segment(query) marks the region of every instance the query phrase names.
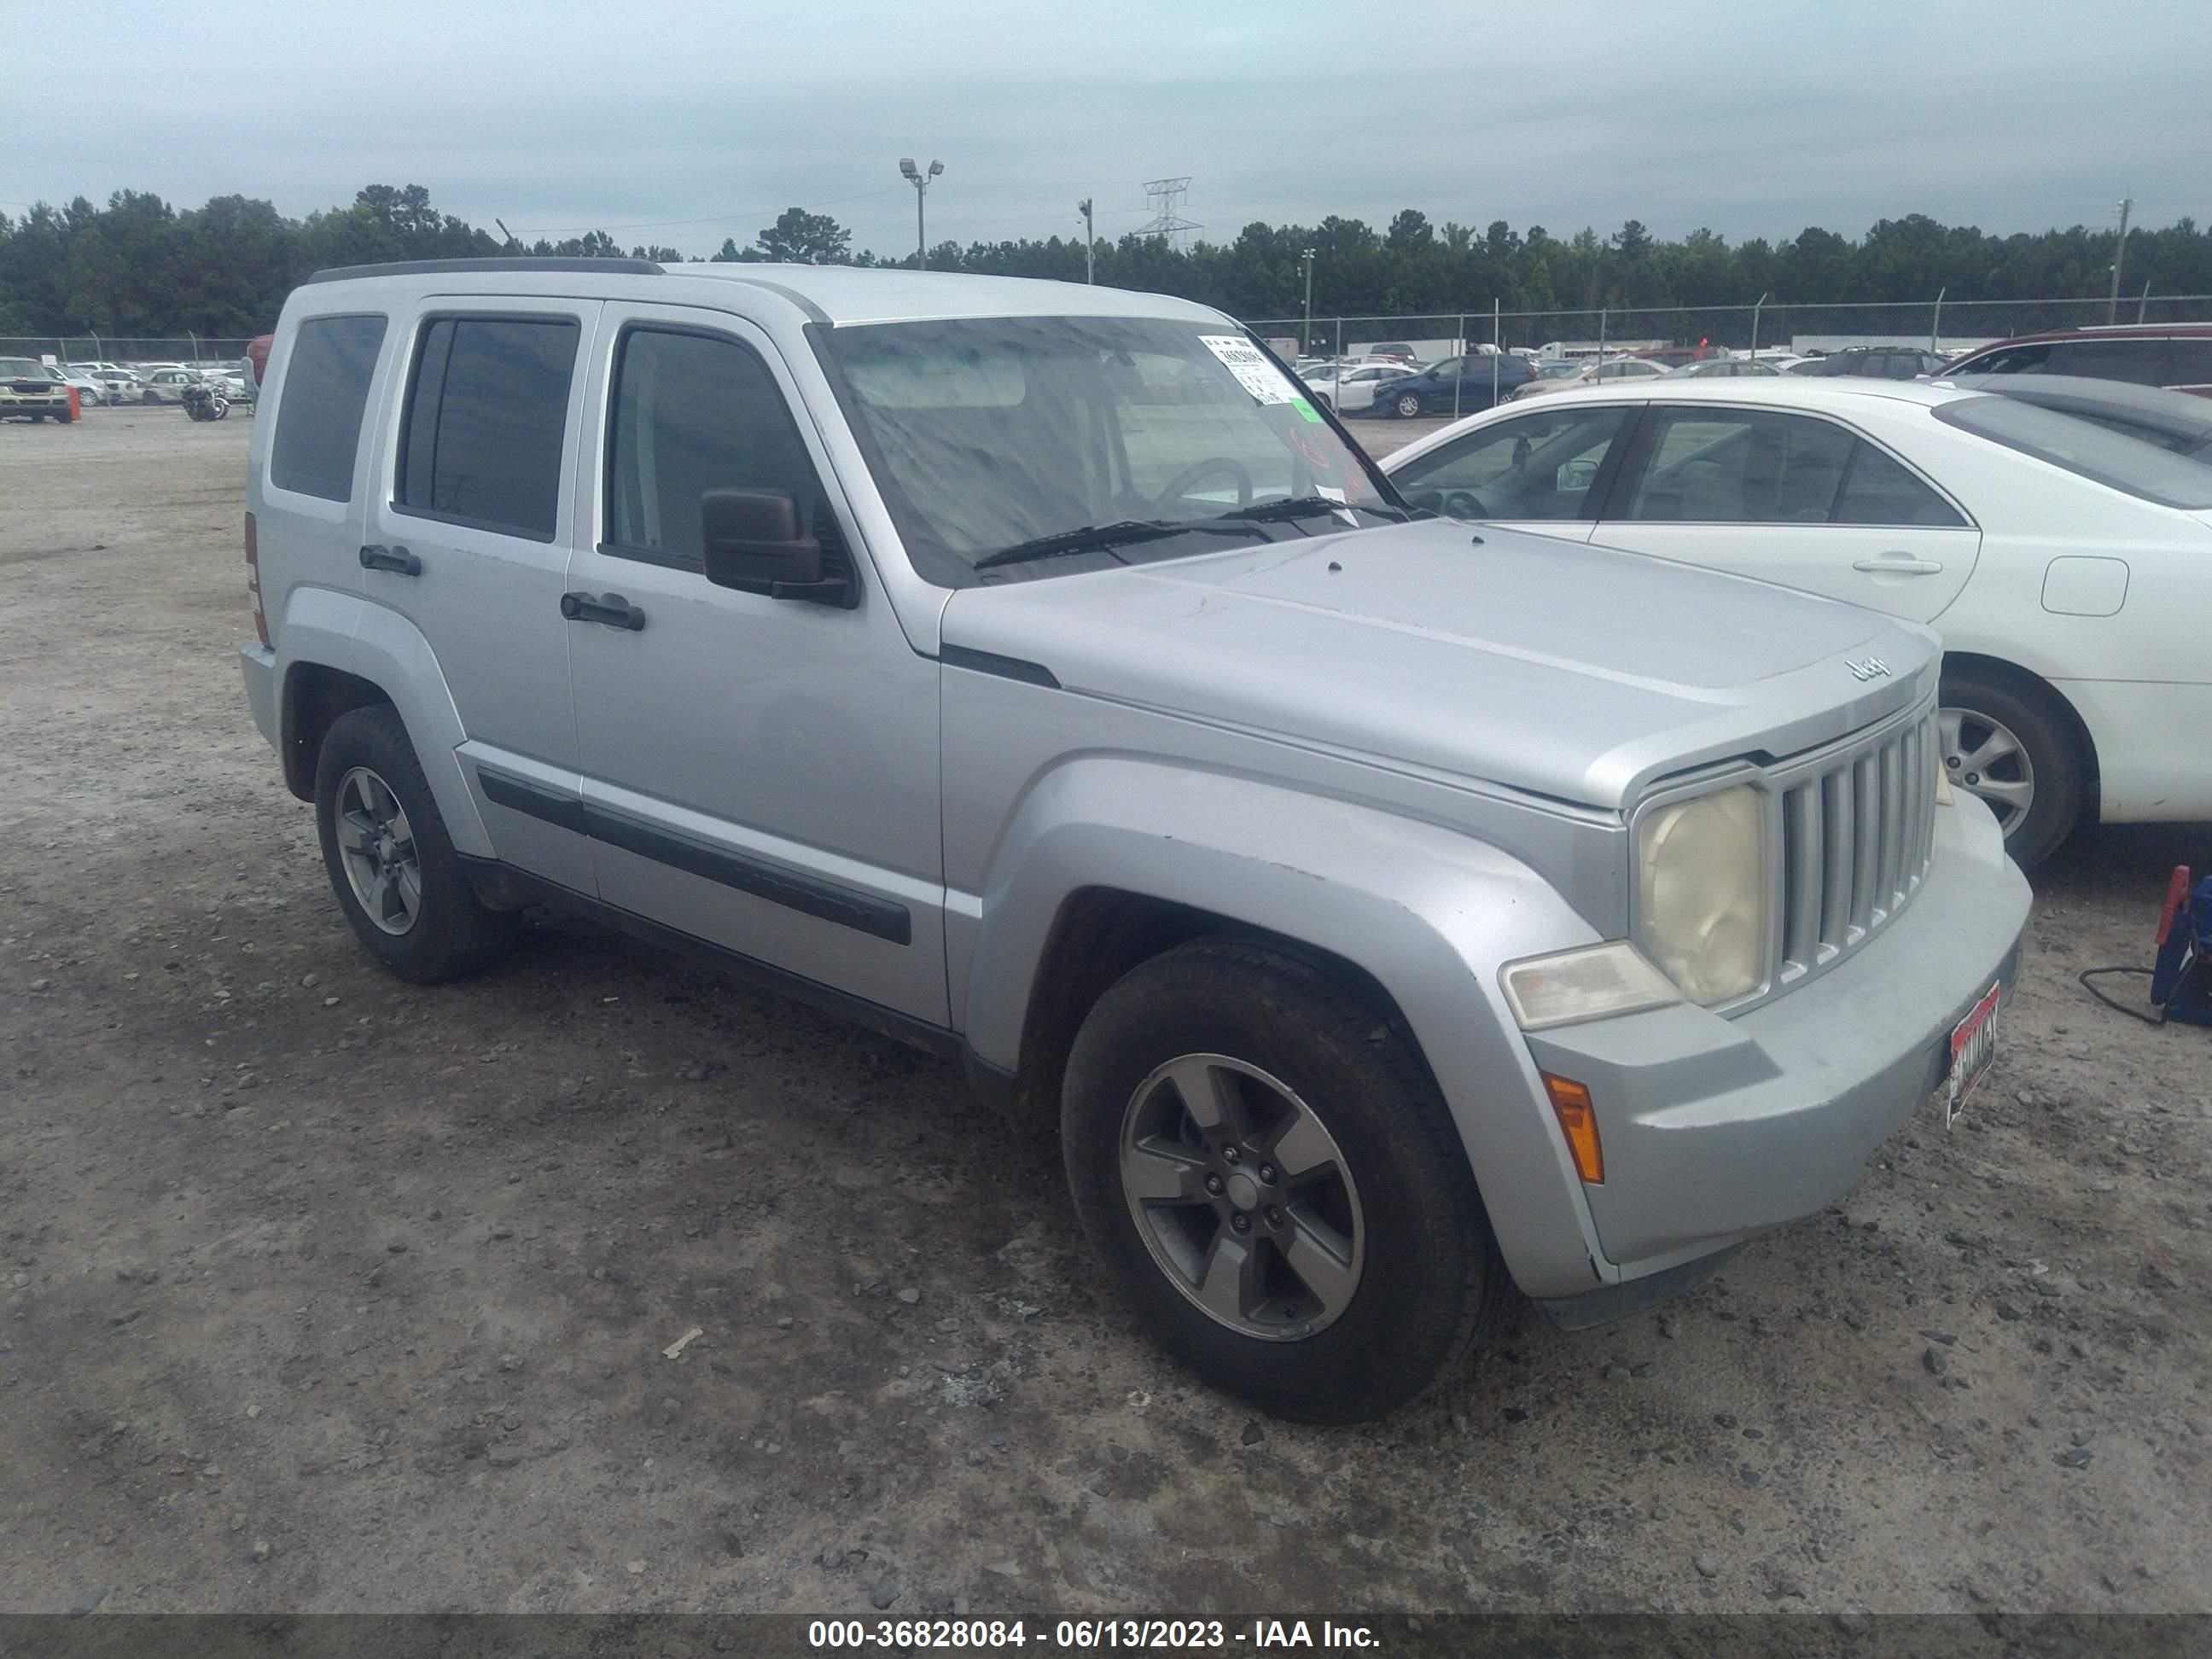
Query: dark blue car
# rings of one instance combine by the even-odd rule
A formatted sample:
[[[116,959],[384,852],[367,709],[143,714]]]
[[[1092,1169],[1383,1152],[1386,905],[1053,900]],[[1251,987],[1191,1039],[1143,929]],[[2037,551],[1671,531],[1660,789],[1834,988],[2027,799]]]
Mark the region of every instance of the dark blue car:
[[[1472,354],[1443,360],[1412,376],[1394,382],[1376,393],[1372,413],[1404,417],[1464,415],[1488,410],[1496,402],[1507,401],[1517,389],[1536,377],[1526,359],[1509,355]]]

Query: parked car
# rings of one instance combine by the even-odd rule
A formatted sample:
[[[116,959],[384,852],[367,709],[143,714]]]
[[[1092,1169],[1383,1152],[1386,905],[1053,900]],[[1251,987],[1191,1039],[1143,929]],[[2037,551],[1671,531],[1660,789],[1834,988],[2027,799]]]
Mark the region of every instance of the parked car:
[[[142,401],[147,404],[174,404],[182,402],[181,393],[185,386],[201,384],[201,377],[195,370],[179,366],[157,368],[141,374]]]
[[[35,359],[19,357],[0,357],[0,418],[23,417],[36,424],[51,418],[65,424],[71,419],[67,385],[58,370]]]
[[[1373,364],[1341,365],[1313,376],[1302,376],[1316,399],[1345,414],[1370,412],[1378,397],[1387,395],[1392,387],[1415,373],[1410,367],[1401,363]]]
[[[1534,372],[1524,361],[1505,354],[1472,353],[1444,359],[1395,382],[1370,405],[1376,412],[1407,418],[1490,408],[1494,395],[1501,402],[1533,380]]]
[[[1569,390],[1579,390],[1616,383],[1662,378],[1669,373],[1666,367],[1642,357],[1623,356],[1580,363],[1572,374],[1534,380],[1512,394],[1520,400]]]
[[[418,983],[481,969],[513,945],[526,903],[572,904],[861,1018],[952,1060],[1018,1122],[1059,1127],[1074,1213],[1146,1328],[1201,1376],[1293,1418],[1348,1420],[1389,1410],[1449,1372],[1515,1284],[1574,1328],[1635,1312],[1706,1275],[1749,1234],[1826,1209],[1940,1087],[1952,1105],[1986,1062],[1994,1009],[2014,975],[2029,895],[1983,804],[1940,787],[1933,635],[1863,608],[1553,538],[1412,516],[1360,448],[1227,316],[1176,298],[1018,280],[818,266],[778,272],[607,260],[399,265],[311,280],[284,304],[249,463],[245,544],[259,635],[240,653],[252,714],[315,817],[337,906],[374,959]],[[1178,405],[1142,401],[1109,365],[1223,394]],[[1866,858],[1805,861],[1820,823],[1864,826]]]
[[[1411,501],[1457,515],[1547,528],[1553,533],[1784,582],[1941,628],[1946,648],[1942,728],[1948,775],[1995,810],[2017,861],[2034,866],[2082,821],[2212,820],[2212,755],[2178,734],[2212,730],[2212,668],[2197,620],[2212,615],[2212,467],[2059,410],[1942,382],[1868,384],[1779,378],[1618,388],[1462,422],[1389,457],[1385,467]]]
[[[2212,324],[2136,324],[2025,335],[2002,341],[1959,358],[1946,367],[1945,374],[2032,374],[2079,376],[2166,388],[2212,398]]]
[[[137,404],[143,401],[144,388],[136,375],[121,369],[106,368],[96,372],[106,390],[105,401],[110,404]]]
[[[1667,379],[1705,378],[1734,378],[1773,376],[1783,371],[1769,362],[1749,358],[1710,357],[1680,365],[1667,371]]]
[[[218,391],[226,398],[234,402],[246,400],[250,397],[251,380],[246,375],[241,374],[234,364],[202,364],[195,371],[202,382]]]
[[[106,382],[94,374],[72,365],[57,370],[64,384],[75,387],[79,392],[80,407],[102,404],[107,401]]]
[[[2018,373],[1942,377],[1943,382],[1966,390],[2012,397],[2066,413],[2190,458],[2212,462],[2212,405],[2183,392],[2133,384],[2060,375]]]
[[[1386,359],[1411,366],[1416,362],[1418,355],[1411,343],[1403,342],[1383,342],[1370,345],[1364,355],[1368,357]],[[1431,349],[1434,349],[1436,345],[1432,342]]]
[[[1862,377],[1908,380],[1933,374],[1942,369],[1945,361],[1940,355],[1919,348],[1881,346],[1850,348],[1799,362],[1790,368],[1789,374],[1808,377]]]

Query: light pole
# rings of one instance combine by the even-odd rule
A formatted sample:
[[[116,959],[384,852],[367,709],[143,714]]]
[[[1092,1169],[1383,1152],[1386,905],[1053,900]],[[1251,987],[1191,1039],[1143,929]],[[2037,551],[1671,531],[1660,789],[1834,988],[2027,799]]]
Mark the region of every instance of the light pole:
[[[926,173],[918,168],[913,157],[902,157],[899,165],[901,173],[917,191],[917,270],[926,270],[926,233],[924,214],[924,200],[928,181],[944,172],[942,161],[931,160]]]
[[[2120,285],[2129,217],[2132,204],[2130,198],[2123,198],[2118,204],[2118,230],[2108,305],[2107,324],[2116,321],[2118,299]]]
[[[1316,251],[1310,247],[1303,251],[1301,258],[1304,267],[1304,322],[1303,346],[1309,353],[1312,348],[1311,332],[1312,313],[1312,277]]]
[[[1093,204],[1091,198],[1085,198],[1077,204],[1079,213],[1085,227],[1086,285],[1094,282],[1094,258],[1095,234],[1093,228]]]

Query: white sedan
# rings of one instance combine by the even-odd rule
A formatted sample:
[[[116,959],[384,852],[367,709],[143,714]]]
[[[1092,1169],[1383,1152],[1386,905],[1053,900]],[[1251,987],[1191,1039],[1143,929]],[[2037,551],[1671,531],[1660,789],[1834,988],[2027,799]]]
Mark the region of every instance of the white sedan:
[[[1334,407],[1340,414],[1372,409],[1379,389],[1395,380],[1404,379],[1416,372],[1409,364],[1390,363],[1332,366],[1302,376],[1308,389],[1316,399]]]
[[[1937,626],[1946,644],[1941,722],[1948,777],[1990,805],[2023,866],[2040,861],[2086,817],[2108,822],[2212,820],[2212,668],[2203,624],[2212,614],[2212,465],[2051,408],[1939,382],[1782,377],[1612,386],[1475,415],[1390,455],[1381,464],[1411,501],[1454,517],[1492,520],[1774,580]],[[1714,651],[1728,650],[1728,618],[1715,617]]]

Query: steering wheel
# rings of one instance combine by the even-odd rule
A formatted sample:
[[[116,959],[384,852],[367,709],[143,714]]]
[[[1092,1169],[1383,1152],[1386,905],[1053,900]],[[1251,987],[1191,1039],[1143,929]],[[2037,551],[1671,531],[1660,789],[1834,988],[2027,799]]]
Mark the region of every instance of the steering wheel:
[[[1232,476],[1237,488],[1239,509],[1249,508],[1254,490],[1253,480],[1248,470],[1234,459],[1224,456],[1204,459],[1178,473],[1154,498],[1153,507],[1164,509],[1169,503],[1184,498],[1192,485],[1216,472]]]
[[[1455,490],[1445,493],[1437,510],[1445,517],[1480,520],[1487,520],[1493,516],[1478,497],[1470,492],[1463,490]]]

